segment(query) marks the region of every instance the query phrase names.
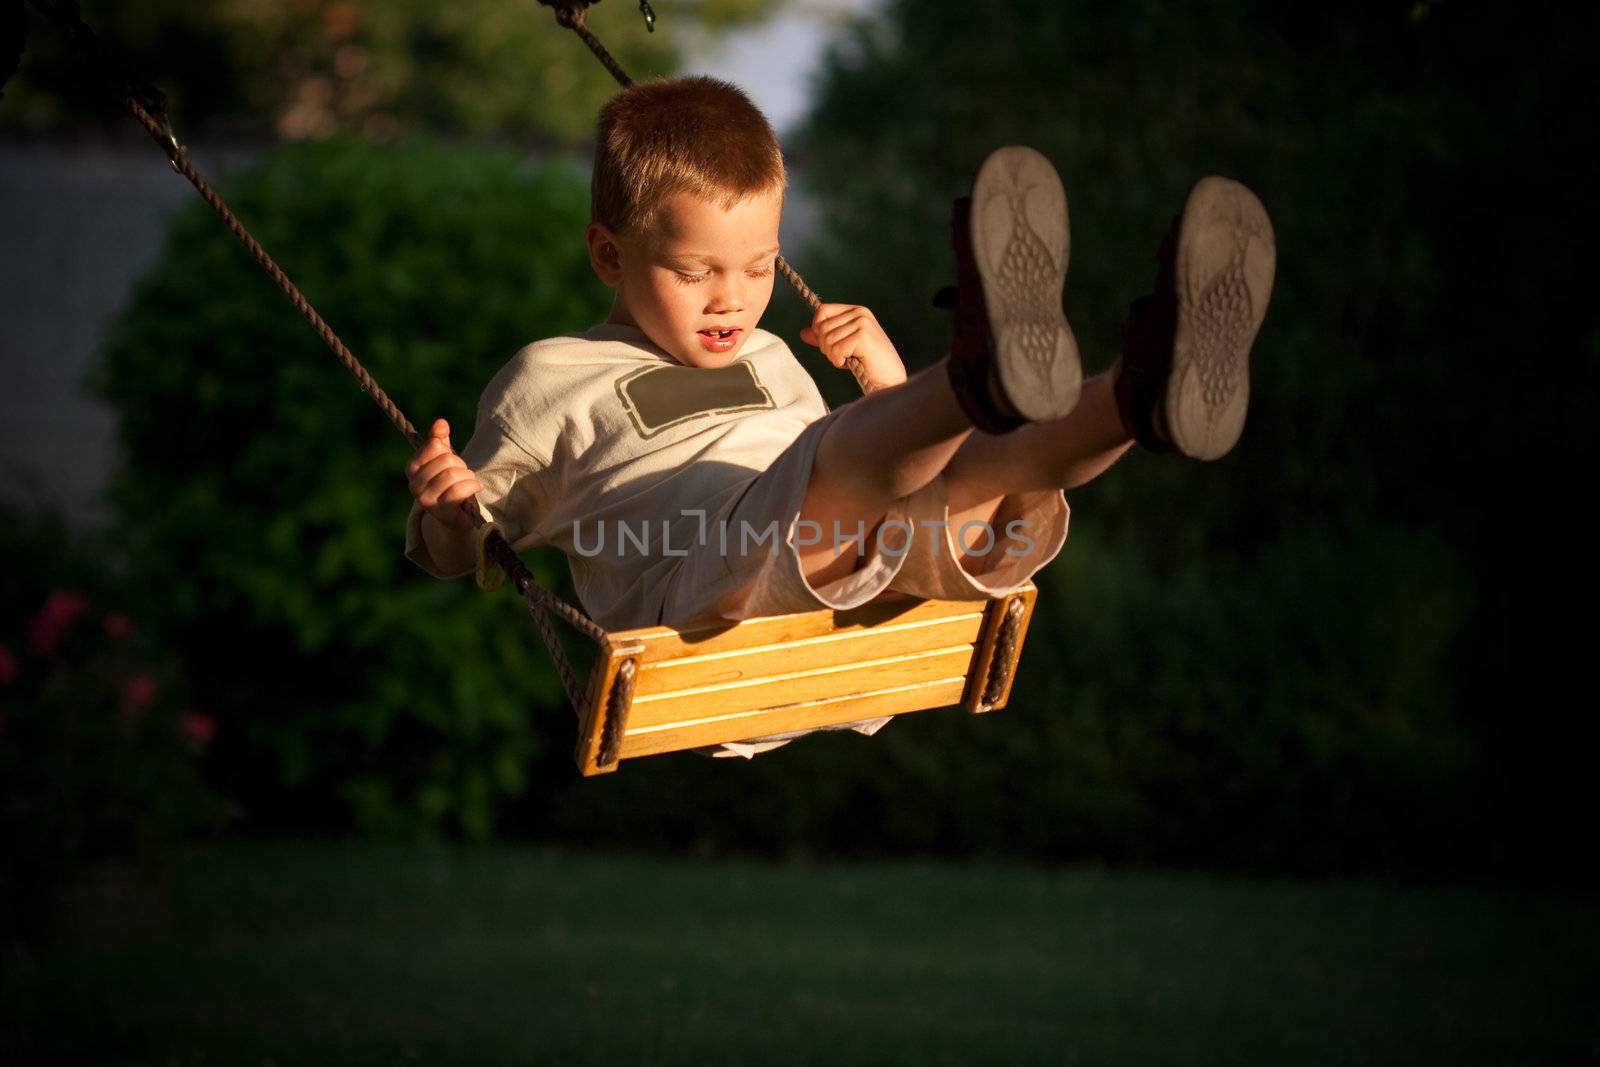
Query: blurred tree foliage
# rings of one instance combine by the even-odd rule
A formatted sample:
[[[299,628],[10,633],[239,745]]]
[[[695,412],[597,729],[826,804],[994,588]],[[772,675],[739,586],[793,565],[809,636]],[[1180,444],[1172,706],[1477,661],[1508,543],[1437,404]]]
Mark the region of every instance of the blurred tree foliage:
[[[124,461],[111,488],[140,600],[187,665],[197,701],[213,710],[221,726],[211,765],[220,786],[240,799],[256,825],[361,829],[403,835],[452,827],[478,838],[491,832],[498,798],[523,790],[542,719],[559,704],[559,686],[517,596],[481,594],[470,581],[437,582],[403,558],[406,443],[209,210],[199,202],[176,219],[163,252],[113,331],[94,388],[117,412]],[[337,140],[284,148],[223,190],[231,205],[415,422],[448,417],[458,444],[470,435],[477,397],[494,372],[524,343],[603,318],[606,294],[589,271],[580,233],[587,219],[587,179],[568,163],[529,165],[506,151],[446,149],[413,140],[387,149]],[[530,562],[547,581],[564,577],[564,563],[540,555]]]
[[[556,25],[551,9],[530,0],[458,0],[449,4],[429,0],[227,0],[145,0],[137,4],[82,0],[83,19],[133,71],[170,93],[175,126],[186,134],[216,123],[269,129],[286,138],[320,137],[346,131],[383,139],[404,131],[429,130],[457,134],[578,141],[592,131],[594,113],[617,85],[573,33]],[[589,23],[627,70],[639,77],[676,68],[676,40],[764,16],[774,0],[701,0],[655,4],[663,32],[647,33],[635,3],[614,0],[591,10]],[[11,123],[41,129],[80,116],[120,117],[65,53],[56,30],[36,16],[20,74],[5,93]]]
[[[1578,464],[1593,456],[1600,317],[1581,268],[1597,237],[1588,174],[1597,136],[1578,103],[1592,96],[1590,45],[1600,17],[1591,6],[1560,20],[1518,18],[1504,5],[1382,3],[1337,7],[1236,0],[1199,6],[1157,0],[1121,5],[894,0],[832,52],[795,170],[826,206],[824,225],[799,263],[824,294],[873,305],[903,350],[926,359],[948,336],[927,295],[952,277],[947,210],[987,151],[1004,143],[1035,144],[1059,166],[1072,203],[1073,263],[1064,300],[1092,372],[1110,363],[1126,303],[1149,286],[1157,243],[1192,180],[1210,172],[1236,176],[1258,190],[1277,224],[1279,286],[1253,361],[1255,401],[1240,450],[1212,467],[1137,454],[1076,496],[1075,539],[1043,578],[1045,623],[1032,638],[1012,716],[1050,758],[1021,763],[1064,800],[1032,827],[1051,839],[1117,855],[1251,857],[1321,864],[1470,842],[1454,859],[1474,866],[1558,865],[1587,776],[1571,703],[1587,629],[1564,622],[1564,597],[1587,603],[1594,588],[1593,551],[1565,513],[1583,493]]]

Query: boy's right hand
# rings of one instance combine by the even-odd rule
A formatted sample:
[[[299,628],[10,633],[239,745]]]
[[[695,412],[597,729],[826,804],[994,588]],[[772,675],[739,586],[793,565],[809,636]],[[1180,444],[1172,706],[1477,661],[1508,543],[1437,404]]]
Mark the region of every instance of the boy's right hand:
[[[817,347],[835,367],[853,369],[864,392],[904,383],[907,377],[905,367],[892,343],[872,312],[865,306],[823,303],[817,307],[812,323],[800,331],[800,340]],[[859,361],[861,369],[850,366],[852,360]]]
[[[471,522],[460,506],[484,488],[460,457],[453,452],[450,444],[448,423],[443,418],[434,420],[429,436],[405,468],[411,493],[424,510],[442,525],[457,530],[466,528]]]

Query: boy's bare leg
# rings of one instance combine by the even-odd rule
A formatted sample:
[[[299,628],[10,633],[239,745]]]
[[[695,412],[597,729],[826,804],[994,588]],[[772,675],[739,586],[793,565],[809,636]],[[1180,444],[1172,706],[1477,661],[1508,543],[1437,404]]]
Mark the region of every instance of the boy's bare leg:
[[[987,543],[988,552],[964,552],[960,565],[970,573],[982,572],[995,552],[1005,552],[1011,542],[1004,529],[1013,516],[998,513],[1006,495],[1033,491],[1070,490],[1090,482],[1115,463],[1134,443],[1123,425],[1112,391],[1120,360],[1106,372],[1085,380],[1077,407],[1064,419],[1027,425],[1005,435],[971,434],[943,470],[947,488],[950,530],[961,531],[967,522],[983,522],[994,534],[992,539],[976,535],[970,540]]]
[[[939,474],[972,433],[972,425],[955,399],[943,362],[916,373],[902,384],[865,395],[842,409],[819,442],[800,518],[818,524],[822,532],[819,544],[798,548],[803,571],[813,584],[822,584],[849,575],[864,559],[853,542],[835,543],[862,530],[870,538],[893,502],[927,485]]]
[[[997,511],[1006,495],[1037,490],[1070,489],[1085,484],[1111,466],[1133,443],[1122,424],[1112,391],[1116,367],[1085,382],[1076,408],[1064,419],[1028,425],[1006,435],[975,434],[952,394],[942,363],[919,373],[900,386],[868,395],[843,409],[819,445],[801,517],[821,526],[821,543],[799,549],[803,570],[815,585],[849,575],[862,561],[854,544],[835,545],[835,529],[851,534],[862,528],[870,536],[895,500],[918,490],[942,472],[948,486],[951,529],[976,519],[998,532],[989,553],[966,555],[962,564],[970,571],[981,569],[991,552],[1008,544]]]

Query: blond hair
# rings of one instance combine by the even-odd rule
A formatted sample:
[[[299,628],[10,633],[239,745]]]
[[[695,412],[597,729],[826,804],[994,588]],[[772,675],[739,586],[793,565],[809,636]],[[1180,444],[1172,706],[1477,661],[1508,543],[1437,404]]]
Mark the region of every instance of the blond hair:
[[[634,232],[653,225],[660,201],[671,193],[685,193],[729,207],[749,197],[786,187],[786,173],[778,140],[769,123],[741,89],[722,81],[698,76],[650,79],[623,90],[604,105],[599,118],[591,188],[591,219],[618,232]]]

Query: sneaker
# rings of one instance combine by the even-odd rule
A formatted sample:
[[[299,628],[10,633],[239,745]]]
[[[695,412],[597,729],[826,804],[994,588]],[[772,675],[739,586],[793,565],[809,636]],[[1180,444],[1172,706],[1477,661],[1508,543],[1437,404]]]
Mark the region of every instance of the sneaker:
[[[1124,426],[1137,442],[1155,452],[1176,452],[1200,460],[1215,460],[1232,449],[1242,432],[1249,400],[1248,353],[1265,316],[1275,274],[1275,242],[1271,223],[1257,196],[1240,183],[1220,177],[1206,177],[1192,188],[1183,211],[1162,241],[1154,292],[1135,301],[1124,324],[1121,365],[1114,391]]]
[[[974,180],[971,197],[955,201],[952,222],[957,271],[954,338],[947,366],[956,397],[976,428],[991,433],[1007,432],[1026,423],[1063,418],[1076,405],[1083,377],[1077,345],[1060,307],[1069,251],[1067,200],[1059,177],[1047,158],[1031,148],[1012,146],[996,150],[985,160]]]

